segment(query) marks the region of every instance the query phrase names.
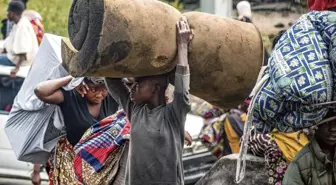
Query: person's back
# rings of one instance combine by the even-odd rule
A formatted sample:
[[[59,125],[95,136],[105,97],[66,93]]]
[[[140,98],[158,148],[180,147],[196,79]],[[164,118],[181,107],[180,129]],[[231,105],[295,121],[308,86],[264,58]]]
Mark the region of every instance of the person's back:
[[[38,45],[35,33],[32,26],[30,22],[27,18],[23,17],[21,17],[20,21],[16,24],[13,27],[10,33],[5,42],[5,48],[7,52],[8,57],[15,65],[17,60],[16,58],[18,53],[27,53],[26,58],[26,60],[22,63],[22,67],[23,66],[31,65],[36,54],[38,50]]]
[[[284,185],[334,185],[336,182],[336,120],[335,114],[330,110],[325,120],[320,123],[314,137],[295,157],[288,167],[283,182]]]
[[[182,153],[184,142],[184,125],[185,119],[182,115],[189,111],[181,111],[181,114],[174,115],[174,105],[170,104],[169,105],[158,107],[152,110],[151,110],[145,105],[137,106],[133,108],[132,115],[133,119],[131,121],[132,128],[131,131],[131,146],[129,166],[128,170],[132,174],[132,178],[129,183],[133,185],[148,184],[183,184],[183,174]],[[132,172],[138,172],[143,170],[144,173],[135,173],[133,176]],[[186,107],[184,110],[188,110]]]
[[[37,39],[34,32],[33,28],[30,22],[25,17],[21,16],[24,11],[24,4],[20,1],[11,1],[8,6],[7,12],[7,16],[8,20],[14,23],[14,25],[9,35],[6,39],[4,45],[4,49],[3,53],[0,53],[0,65],[15,67],[11,71],[10,75],[13,79],[15,77],[17,72],[19,71],[21,66],[30,66],[32,63],[37,53],[38,47]]]
[[[30,22],[32,26],[37,39],[39,45],[41,44],[44,34],[44,29],[42,16],[37,12],[33,10],[26,10],[23,12],[23,16],[27,18]]]

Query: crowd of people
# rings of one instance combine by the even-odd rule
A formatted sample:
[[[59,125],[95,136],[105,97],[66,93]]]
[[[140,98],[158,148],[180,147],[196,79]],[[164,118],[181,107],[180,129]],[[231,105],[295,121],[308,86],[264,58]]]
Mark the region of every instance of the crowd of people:
[[[164,75],[117,79],[109,78],[87,77],[74,89],[69,91],[62,88],[71,82],[74,78],[70,76],[45,81],[38,84],[34,89],[34,93],[39,100],[49,105],[55,105],[59,107],[63,115],[63,120],[66,130],[66,135],[59,140],[50,156],[50,160],[45,164],[35,164],[32,176],[32,184],[37,185],[41,184],[40,173],[41,167],[45,166],[48,172],[50,185],[104,184],[123,185],[163,184],[178,185],[184,184],[184,178],[182,156],[184,144],[192,144],[192,138],[184,128],[187,115],[190,111],[189,92],[190,76],[188,58],[189,44],[193,38],[193,34],[187,22],[183,20],[176,23],[177,35],[178,62],[173,83],[168,74]],[[270,185],[336,185],[335,155],[336,133],[336,116],[332,108],[325,117],[318,125],[306,132],[299,131],[288,133],[282,133],[275,129],[268,133],[258,133],[255,128],[249,130],[250,134],[248,149],[251,154],[264,157]],[[21,66],[30,66],[33,62],[44,34],[42,18],[37,12],[27,9],[27,0],[11,0],[8,5],[8,18],[2,21],[2,33],[5,40],[4,51],[0,55],[0,65],[13,67],[10,76],[14,79]],[[204,126],[200,132],[200,138],[217,158],[240,152],[241,139],[244,133],[244,126],[248,116],[252,97],[248,97],[241,105],[227,112],[205,102],[194,112],[205,119]],[[308,0],[308,4],[311,11],[329,11],[332,16],[336,9],[336,2],[328,0]],[[243,1],[237,5],[238,20],[253,24],[252,13],[250,5],[247,1]],[[168,98],[168,86],[171,82],[175,86],[173,98]],[[273,42],[273,50],[279,42],[286,30],[282,30]],[[269,53],[264,48],[265,58],[263,65],[268,66]]]
[[[280,132],[275,129],[270,133],[258,133],[253,129],[249,131],[250,135],[248,143],[248,150],[250,154],[265,158],[265,166],[269,177],[268,184],[273,185],[295,185],[299,184],[306,185],[311,185],[328,184],[333,185],[336,183],[335,166],[335,146],[336,142],[335,115],[332,108],[323,121],[320,122],[318,127],[311,128],[306,132],[300,131],[288,133],[284,133]],[[228,112],[224,112],[220,109],[207,103],[200,105],[196,113],[205,119],[205,124],[201,132],[200,137],[204,144],[208,146],[213,154],[219,158],[223,156],[240,152],[240,142],[242,137],[248,109],[247,108],[251,102],[251,96],[236,108],[232,109]],[[334,11],[336,6],[336,2],[330,1],[308,1],[311,11]],[[237,9],[240,14],[239,20],[246,22],[252,23],[252,14],[250,5],[246,0],[237,4]],[[287,30],[283,30],[273,39],[273,50],[280,39]],[[269,57],[266,50],[265,55],[264,65],[267,65]],[[311,130],[317,129],[316,133]]]

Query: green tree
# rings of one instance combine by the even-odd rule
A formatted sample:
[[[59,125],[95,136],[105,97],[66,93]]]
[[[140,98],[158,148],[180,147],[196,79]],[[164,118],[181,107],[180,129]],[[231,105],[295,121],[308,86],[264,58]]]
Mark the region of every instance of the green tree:
[[[45,28],[45,32],[67,37],[68,37],[68,17],[72,1],[73,0],[29,0],[28,3],[28,9],[34,10],[40,13],[43,19],[43,23]],[[7,8],[8,2],[11,0],[0,0],[0,20],[6,18],[7,12]],[[175,2],[171,2],[167,3],[169,4],[180,10],[182,10],[182,5],[178,6],[178,0],[173,1]],[[163,0],[163,2],[168,2],[164,0]]]
[[[72,0],[29,0],[27,5],[29,9],[34,10],[40,13],[43,19],[43,23],[45,28],[45,32],[67,37],[68,37],[68,19],[69,11],[71,6]],[[0,18],[1,20],[6,17],[7,13],[7,7],[9,0],[0,0]]]

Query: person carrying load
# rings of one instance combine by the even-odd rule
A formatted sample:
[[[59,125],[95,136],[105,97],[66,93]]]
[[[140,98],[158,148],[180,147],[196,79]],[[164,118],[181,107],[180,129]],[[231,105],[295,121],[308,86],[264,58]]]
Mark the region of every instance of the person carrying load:
[[[35,33],[31,24],[28,19],[22,16],[24,9],[24,4],[19,1],[13,1],[9,3],[8,10],[8,19],[16,24],[12,27],[12,30],[7,38],[6,38],[4,46],[4,53],[0,54],[0,65],[8,66],[12,66],[16,67],[11,71],[11,77],[15,77],[21,66],[28,66],[32,64],[33,60],[37,53],[38,48],[38,44]]]
[[[27,6],[28,0],[11,0],[14,1],[18,1],[23,3],[25,11],[23,12],[22,16],[28,19],[31,23],[33,27],[39,45],[41,44],[43,36],[44,36],[44,29],[42,16],[37,12],[33,10],[27,10]],[[3,37],[4,39],[9,36],[10,33],[14,25],[14,22],[7,19],[3,19],[5,20],[2,20],[2,31]]]
[[[261,72],[257,83],[251,94],[252,99],[244,132],[242,143],[242,148],[237,165],[236,182],[240,182],[244,176],[244,167],[241,166],[241,161],[245,161],[243,156],[246,154],[249,135],[248,131],[253,127],[259,132],[264,133],[271,133],[274,129],[281,133],[293,133],[310,127],[316,125],[322,121],[328,113],[329,105],[333,105],[335,98],[335,76],[336,46],[335,41],[336,17],[336,13],[332,11],[321,11],[331,9],[336,6],[334,1],[309,1],[310,7],[316,7],[318,11],[312,11],[304,15],[289,29],[283,34],[273,50],[267,66]],[[325,4],[324,9],[320,9],[322,4]]]
[[[75,155],[74,147],[80,140],[87,129],[101,120],[115,113],[118,109],[118,104],[108,93],[107,89],[105,86],[103,78],[85,78],[82,84],[75,89],[68,91],[64,90],[62,87],[68,84],[73,78],[70,76],[42,82],[35,87],[35,93],[38,98],[45,103],[57,105],[60,107],[63,114],[65,127],[66,127],[66,137],[61,139],[57,145],[54,154],[55,163],[51,168],[51,176],[50,183],[63,185],[68,184],[79,184],[74,172],[73,163]],[[121,151],[120,149],[117,157],[121,157]]]
[[[311,141],[298,153],[292,162],[289,166],[284,178],[283,184],[288,185],[335,185],[336,183],[336,116],[334,108],[329,108],[327,114],[322,121],[317,124],[313,126],[316,130]],[[320,0],[308,0],[308,4],[311,11],[330,11],[329,16],[326,23],[331,21],[335,23],[336,14],[334,13],[336,10],[336,1]],[[331,32],[335,35],[335,29]],[[334,47],[331,48],[333,51]]]

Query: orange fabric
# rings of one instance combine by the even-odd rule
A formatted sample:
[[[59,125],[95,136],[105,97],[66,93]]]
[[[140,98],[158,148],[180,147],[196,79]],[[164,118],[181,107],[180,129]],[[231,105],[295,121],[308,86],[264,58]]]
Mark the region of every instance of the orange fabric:
[[[299,132],[291,133],[283,133],[275,131],[271,133],[271,139],[273,139],[276,143],[282,152],[284,156],[285,159],[290,162],[291,161],[292,161],[296,154],[309,142],[307,136],[306,136],[303,134],[300,135],[299,140],[298,137]]]
[[[240,149],[240,138],[234,130],[231,125],[228,119],[225,119],[224,124],[224,128],[231,150],[233,154],[235,153],[239,153]],[[242,114],[241,117],[242,121],[245,123],[247,115],[246,114]]]

